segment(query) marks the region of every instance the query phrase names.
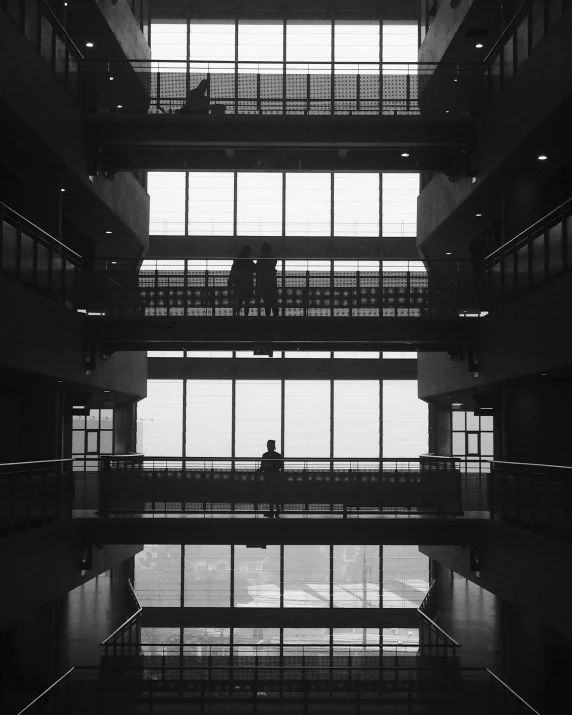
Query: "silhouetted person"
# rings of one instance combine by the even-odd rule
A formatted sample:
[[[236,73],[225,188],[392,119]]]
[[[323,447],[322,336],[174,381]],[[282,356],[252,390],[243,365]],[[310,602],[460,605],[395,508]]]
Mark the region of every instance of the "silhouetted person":
[[[244,245],[240,251],[239,255],[233,262],[228,281],[228,285],[232,292],[233,310],[233,316],[239,316],[242,308],[247,317],[249,313],[250,303],[253,293],[254,273],[256,268],[254,262],[251,258],[251,245]]]
[[[275,450],[276,440],[267,440],[267,451],[262,456],[261,461],[260,470],[267,473],[274,473],[278,474],[283,471],[284,463],[282,455]],[[279,518],[280,512],[280,505],[272,502],[276,496],[277,486],[276,481],[270,477],[269,484],[270,497],[269,512],[263,516]]]
[[[205,79],[200,82],[196,88],[187,91],[186,101],[179,111],[179,113],[198,114],[208,114],[209,112],[213,114],[224,114],[226,109],[224,105],[215,104],[211,105],[209,97],[205,96],[209,88],[209,80]]]
[[[275,315],[279,315],[278,302],[278,295],[276,271],[277,259],[271,252],[271,247],[269,243],[264,243],[261,247],[261,254],[256,263],[260,292],[263,301],[265,316]]]

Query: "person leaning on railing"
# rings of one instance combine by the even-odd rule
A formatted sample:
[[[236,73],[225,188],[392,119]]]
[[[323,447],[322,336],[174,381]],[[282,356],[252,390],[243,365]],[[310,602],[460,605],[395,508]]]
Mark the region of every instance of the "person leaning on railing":
[[[200,81],[197,87],[191,90],[187,90],[187,94],[185,103],[177,113],[192,114],[224,114],[226,110],[225,105],[219,104],[211,104],[208,94],[210,83],[208,79]]]
[[[276,443],[274,440],[267,440],[267,451],[262,456],[259,471],[278,474],[284,470],[284,461],[282,455],[276,451],[275,447]],[[268,484],[270,496],[269,497],[269,512],[264,514],[265,517],[274,518],[279,518],[280,512],[280,504],[274,502],[277,490],[277,479],[270,478]]]

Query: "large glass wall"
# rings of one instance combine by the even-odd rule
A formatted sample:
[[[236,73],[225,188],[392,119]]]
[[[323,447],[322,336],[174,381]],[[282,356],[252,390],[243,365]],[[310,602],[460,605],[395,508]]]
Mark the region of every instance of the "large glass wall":
[[[142,607],[201,607],[296,608],[418,608],[428,589],[428,558],[420,553],[416,546],[342,545],[271,545],[263,546],[221,545],[148,545],[135,558],[135,588]]]
[[[362,458],[396,457],[415,458],[428,451],[428,405],[417,398],[417,382],[413,380],[228,380],[148,380],[148,397],[138,403],[137,432],[137,451],[149,456],[194,457],[256,457],[266,450],[267,439],[274,439],[285,457]]]
[[[149,172],[148,191],[151,198],[150,234],[155,235],[221,236],[283,236],[410,237],[416,235],[417,197],[419,193],[419,173],[361,173],[258,172],[204,172]]]

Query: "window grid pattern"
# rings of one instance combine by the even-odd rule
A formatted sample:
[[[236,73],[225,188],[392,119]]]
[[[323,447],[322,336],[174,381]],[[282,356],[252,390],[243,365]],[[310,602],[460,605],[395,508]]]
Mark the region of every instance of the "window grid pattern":
[[[419,193],[419,173],[352,172],[314,173],[262,172],[148,172],[148,191],[151,198],[150,235],[265,237],[415,237],[417,230],[417,197]]]
[[[418,608],[428,591],[429,560],[413,546],[349,545],[270,545],[264,546],[218,545],[147,545],[135,558],[135,587],[141,606],[150,607],[301,608]]]

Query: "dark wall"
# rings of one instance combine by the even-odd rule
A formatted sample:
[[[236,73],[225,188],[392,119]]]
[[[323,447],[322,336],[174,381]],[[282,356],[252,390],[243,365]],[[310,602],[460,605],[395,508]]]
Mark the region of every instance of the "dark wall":
[[[429,452],[434,454],[443,455],[451,455],[452,445],[451,412],[449,408],[437,404],[431,403],[429,406]]]

